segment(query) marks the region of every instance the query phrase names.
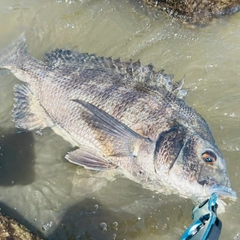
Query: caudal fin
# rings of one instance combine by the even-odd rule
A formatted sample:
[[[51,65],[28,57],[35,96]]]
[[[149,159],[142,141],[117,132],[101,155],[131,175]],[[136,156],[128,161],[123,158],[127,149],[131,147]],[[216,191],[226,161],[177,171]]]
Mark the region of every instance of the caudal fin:
[[[0,53],[0,68],[3,68],[10,69],[15,66],[19,64],[18,63],[23,61],[24,60],[23,57],[24,56],[28,55],[27,48],[26,39],[24,33],[19,36],[19,37],[3,50]]]

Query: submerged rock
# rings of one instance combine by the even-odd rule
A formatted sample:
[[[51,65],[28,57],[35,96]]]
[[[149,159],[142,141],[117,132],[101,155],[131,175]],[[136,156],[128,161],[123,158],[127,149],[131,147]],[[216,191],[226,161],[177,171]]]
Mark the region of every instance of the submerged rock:
[[[3,215],[0,212],[0,239],[19,240],[42,240],[38,237],[33,235],[27,228],[20,224],[15,220]]]
[[[155,8],[165,11],[172,16],[181,19],[185,22],[198,25],[205,25],[210,22],[212,18],[221,17],[219,16],[226,15],[235,13],[240,10],[240,0],[205,0],[201,1],[193,0],[141,0],[146,4]]]

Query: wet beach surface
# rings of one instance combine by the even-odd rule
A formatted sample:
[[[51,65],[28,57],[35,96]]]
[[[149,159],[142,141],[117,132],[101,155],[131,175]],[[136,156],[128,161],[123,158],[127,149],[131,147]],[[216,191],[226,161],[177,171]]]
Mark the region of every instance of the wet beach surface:
[[[146,10],[132,1],[85,0],[79,1],[12,1],[2,0],[0,4],[1,39],[0,49],[3,49],[21,33],[25,32],[30,54],[41,59],[46,52],[56,48],[69,48],[82,52],[94,53],[101,56],[136,60],[140,59],[143,64],[153,63],[156,70],[164,69],[168,73],[174,74],[176,81],[185,76],[185,88],[190,89],[186,99],[187,103],[195,108],[208,122],[217,143],[225,158],[233,189],[240,195],[240,59],[240,13],[215,20],[205,28],[193,28],[183,24],[176,19],[172,19],[165,13]],[[139,185],[112,172],[98,173],[88,171],[67,162],[63,157],[73,147],[48,128],[43,130],[41,136],[35,133],[17,132],[12,121],[11,113],[13,106],[13,85],[21,83],[13,75],[1,70],[0,77],[0,210],[17,219],[36,233],[49,239],[154,239],[178,239],[185,229],[191,222],[190,215],[193,205],[191,201],[177,196],[166,196],[144,189]],[[226,212],[220,215],[223,225],[221,239],[232,239],[240,233],[240,200],[235,203],[227,202]]]

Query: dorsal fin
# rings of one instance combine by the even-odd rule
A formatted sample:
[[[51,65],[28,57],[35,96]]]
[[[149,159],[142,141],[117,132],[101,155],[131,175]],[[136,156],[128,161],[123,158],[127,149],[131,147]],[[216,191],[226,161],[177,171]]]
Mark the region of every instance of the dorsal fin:
[[[145,66],[141,64],[140,60],[134,62],[131,60],[127,62],[120,61],[120,58],[114,60],[111,57],[107,58],[96,56],[95,54],[81,53],[72,50],[62,49],[57,49],[45,54],[44,59],[48,66],[54,69],[77,68],[81,69],[85,68],[98,68],[107,69],[111,70],[117,74],[121,74],[123,77],[123,81],[138,82],[142,82],[154,90],[158,91],[160,88],[164,88],[171,92],[179,98],[182,98],[188,93],[184,90],[182,90],[184,79],[183,79],[178,82],[174,82],[173,75],[164,73],[163,69],[159,71],[154,71],[153,65],[151,64]]]

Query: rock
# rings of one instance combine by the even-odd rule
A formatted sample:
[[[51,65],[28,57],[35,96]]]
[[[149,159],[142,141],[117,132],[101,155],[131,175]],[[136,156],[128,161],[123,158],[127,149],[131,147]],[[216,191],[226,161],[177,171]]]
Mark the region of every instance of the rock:
[[[13,240],[42,240],[38,237],[33,235],[27,228],[20,224],[15,220],[3,215],[0,212],[0,239]]]
[[[209,23],[213,19],[221,16],[235,13],[240,10],[240,0],[205,0],[201,1],[197,0],[142,0],[143,3],[152,7],[165,11],[172,16],[181,19],[185,22],[197,25],[203,26]]]

